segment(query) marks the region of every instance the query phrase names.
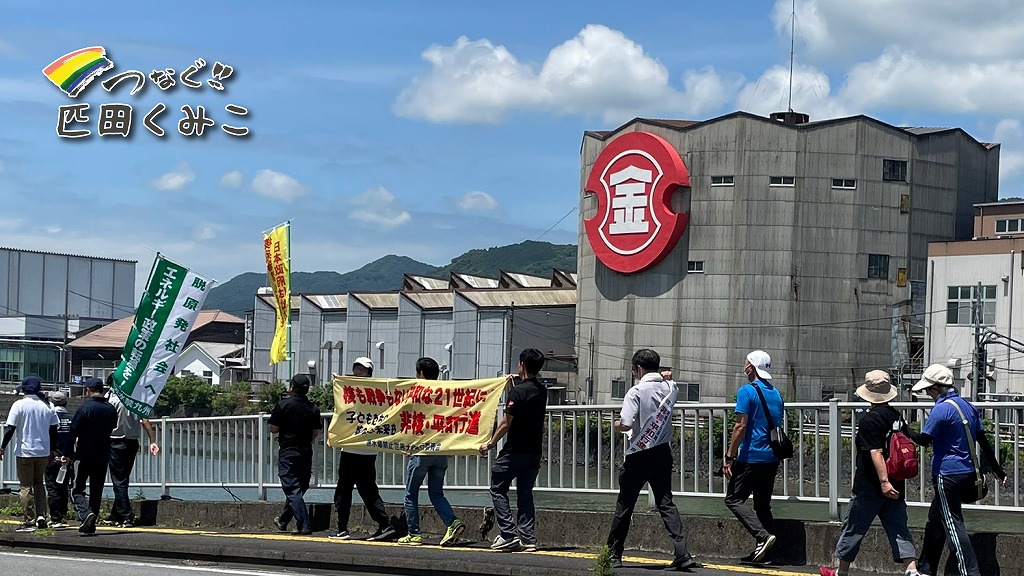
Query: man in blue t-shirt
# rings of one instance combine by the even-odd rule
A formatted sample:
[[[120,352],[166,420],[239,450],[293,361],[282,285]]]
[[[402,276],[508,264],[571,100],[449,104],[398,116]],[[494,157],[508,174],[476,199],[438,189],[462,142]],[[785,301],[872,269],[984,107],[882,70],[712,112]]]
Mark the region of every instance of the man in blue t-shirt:
[[[771,357],[763,350],[756,350],[747,355],[744,370],[750,384],[741,386],[737,393],[736,418],[729,447],[723,463],[723,474],[729,479],[725,503],[749,533],[756,538],[755,549],[742,560],[759,563],[765,562],[776,538],[773,532],[773,517],[771,509],[771,499],[780,462],[771,449],[769,442],[770,427],[763,406],[767,404],[773,422],[777,427],[783,422],[784,410],[782,397],[771,381]],[[752,494],[754,499],[753,511],[745,502]]]

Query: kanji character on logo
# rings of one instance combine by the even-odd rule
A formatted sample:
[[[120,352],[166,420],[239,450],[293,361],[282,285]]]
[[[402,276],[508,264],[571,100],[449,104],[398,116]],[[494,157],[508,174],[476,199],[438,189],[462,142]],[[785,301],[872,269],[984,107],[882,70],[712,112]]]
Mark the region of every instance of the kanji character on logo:
[[[118,135],[125,137],[129,136],[131,128],[132,118],[132,106],[125,104],[109,103],[101,104],[98,131],[99,136]]]
[[[89,136],[92,132],[83,129],[73,130],[69,128],[69,124],[89,122],[89,119],[84,112],[89,109],[90,104],[74,104],[72,105],[63,105],[59,107],[59,117],[56,131],[58,136],[64,138],[79,138]]]

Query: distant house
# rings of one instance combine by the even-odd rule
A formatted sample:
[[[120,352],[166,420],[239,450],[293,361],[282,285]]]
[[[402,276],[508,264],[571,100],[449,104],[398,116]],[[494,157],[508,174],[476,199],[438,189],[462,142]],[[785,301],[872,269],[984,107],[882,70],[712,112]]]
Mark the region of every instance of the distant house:
[[[115,369],[134,322],[134,317],[127,317],[90,331],[79,334],[77,338],[69,344],[73,374],[86,378],[94,376],[104,378]],[[193,343],[200,342],[206,344],[230,344],[245,348],[245,320],[236,316],[218,310],[200,311],[186,344],[186,349]],[[218,373],[219,380],[219,371],[209,370]]]
[[[219,343],[195,341],[188,345],[179,357],[173,370],[174,374],[180,377],[191,375],[199,376],[214,386],[229,385],[236,382],[247,381],[249,368],[244,357],[244,344]]]

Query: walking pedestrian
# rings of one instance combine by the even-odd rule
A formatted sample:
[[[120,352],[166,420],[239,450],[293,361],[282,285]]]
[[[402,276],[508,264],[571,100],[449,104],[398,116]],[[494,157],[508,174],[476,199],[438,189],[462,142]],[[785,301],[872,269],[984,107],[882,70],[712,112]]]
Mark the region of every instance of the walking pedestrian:
[[[49,527],[55,529],[67,527],[67,516],[70,497],[70,488],[73,478],[73,474],[70,470],[69,459],[73,451],[70,432],[71,426],[71,415],[67,409],[68,398],[64,393],[58,391],[50,394],[49,398],[52,408],[58,419],[57,430],[56,458],[47,465],[45,476],[45,484],[48,497],[48,505],[50,517]]]
[[[898,389],[891,385],[889,373],[881,370],[874,370],[865,374],[865,382],[856,391],[858,396],[871,404],[871,409],[858,419],[855,443],[857,452],[856,469],[847,515],[834,553],[838,561],[838,569],[824,567],[820,569],[821,576],[849,576],[851,565],[858,553],[863,539],[875,518],[879,519],[890,543],[894,562],[903,563],[905,576],[919,576],[912,536],[908,526],[905,492],[905,480],[889,478],[885,456],[891,433],[902,429],[906,424],[901,414],[888,403],[898,395]]]
[[[723,465],[723,472],[728,481],[725,504],[756,541],[754,550],[741,560],[758,563],[765,562],[776,540],[771,502],[779,461],[771,448],[769,419],[778,426],[784,421],[784,408],[782,396],[772,383],[770,355],[762,350],[755,350],[748,354],[743,368],[750,384],[742,386],[738,391],[735,411],[736,421]],[[753,511],[745,502],[753,495],[754,500]]]
[[[422,536],[420,531],[418,501],[420,488],[424,479],[427,479],[428,495],[432,505],[446,527],[446,531],[440,542],[440,546],[450,546],[456,543],[466,528],[465,524],[457,518],[443,491],[444,481],[449,462],[448,455],[411,455],[408,460],[406,489],[404,502],[409,533],[398,540],[399,544],[414,545],[422,545]],[[417,379],[437,380],[440,370],[437,362],[428,356],[416,360],[416,375]]]
[[[367,539],[371,541],[380,541],[392,538],[397,532],[387,513],[376,482],[376,472],[375,465],[377,452],[368,450],[349,448],[342,448],[339,455],[338,482],[334,496],[334,501],[338,516],[338,530],[329,534],[329,538],[346,540],[352,538],[348,529],[352,499],[353,486],[357,490],[372,520],[378,524],[378,529]],[[359,357],[354,362],[352,372],[355,377],[372,377],[374,366],[372,360],[366,357]]]
[[[77,515],[81,523],[78,530],[83,535],[87,536],[95,533],[111,450],[111,431],[117,426],[118,420],[117,410],[110,404],[105,396],[104,380],[93,376],[84,382],[88,397],[76,411],[71,422],[71,438],[74,448],[74,480],[72,496]]]
[[[672,498],[671,484],[673,457],[670,443],[673,437],[672,412],[679,392],[675,382],[659,373],[661,357],[653,349],[642,349],[635,352],[632,358],[633,378],[638,382],[626,392],[619,418],[614,423],[615,429],[627,434],[628,444],[619,478],[619,490],[614,517],[607,541],[612,554],[612,564],[614,568],[622,567],[622,556],[635,505],[641,490],[645,484],[649,485],[655,499],[660,516],[673,543],[674,559],[668,568],[674,570],[686,570],[700,566],[688,550],[681,518]]]
[[[277,403],[268,421],[270,433],[278,435],[279,451],[279,476],[286,499],[283,512],[274,521],[275,526],[284,533],[293,517],[296,521],[296,534],[307,535],[313,532],[304,496],[309,488],[312,473],[313,455],[313,442],[322,427],[319,410],[307,398],[311,380],[304,374],[296,374],[289,381],[289,395]]]
[[[109,464],[109,472],[112,485],[114,500],[110,515],[103,520],[104,524],[127,528],[134,527],[134,513],[129,494],[129,481],[140,447],[140,437],[144,429],[149,441],[149,453],[153,456],[157,456],[160,450],[153,427],[148,419],[141,418],[130,411],[113,389],[113,375],[108,375],[106,381],[109,402],[117,412],[118,418],[117,425],[111,433],[111,452]]]
[[[20,488],[20,501],[23,511],[23,524],[15,531],[28,532],[47,527],[45,476],[47,464],[55,457],[58,418],[41,394],[41,383],[38,377],[28,376],[17,389],[25,396],[12,404],[7,419],[0,451],[0,461],[16,431],[19,438],[14,451]]]
[[[486,455],[507,434],[507,440],[492,465],[490,494],[493,501],[495,516],[500,531],[491,545],[492,549],[503,551],[535,551],[537,546],[535,531],[535,512],[533,491],[540,465],[547,396],[547,389],[538,381],[538,376],[545,363],[545,357],[539,350],[531,348],[522,351],[519,358],[518,373],[521,380],[508,392],[504,416],[488,443],[480,446],[480,455]],[[513,519],[508,496],[513,479],[516,483],[517,505],[517,519]]]
[[[935,403],[920,433],[905,427],[904,432],[916,443],[923,446],[932,445],[931,473],[933,477],[934,493],[925,528],[923,547],[916,566],[921,574],[934,575],[938,573],[943,546],[947,541],[960,576],[980,576],[980,569],[964,521],[962,503],[979,500],[978,489],[983,486],[984,478],[976,455],[975,442],[979,445],[994,473],[1005,485],[1006,473],[995,457],[993,447],[982,427],[980,414],[973,404],[961,397],[955,387],[952,371],[942,364],[933,364],[925,370],[920,381],[913,386],[912,391],[926,393]]]

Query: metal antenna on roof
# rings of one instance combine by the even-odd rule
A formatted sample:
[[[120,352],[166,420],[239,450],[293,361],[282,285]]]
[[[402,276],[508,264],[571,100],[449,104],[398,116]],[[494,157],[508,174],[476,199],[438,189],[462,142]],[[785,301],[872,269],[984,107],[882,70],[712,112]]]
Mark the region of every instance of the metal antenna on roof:
[[[789,90],[788,111],[792,113],[793,111],[792,104],[793,82],[794,61],[795,55],[795,10],[796,0],[793,0],[792,4],[791,21],[791,49],[790,60],[789,83]]]

